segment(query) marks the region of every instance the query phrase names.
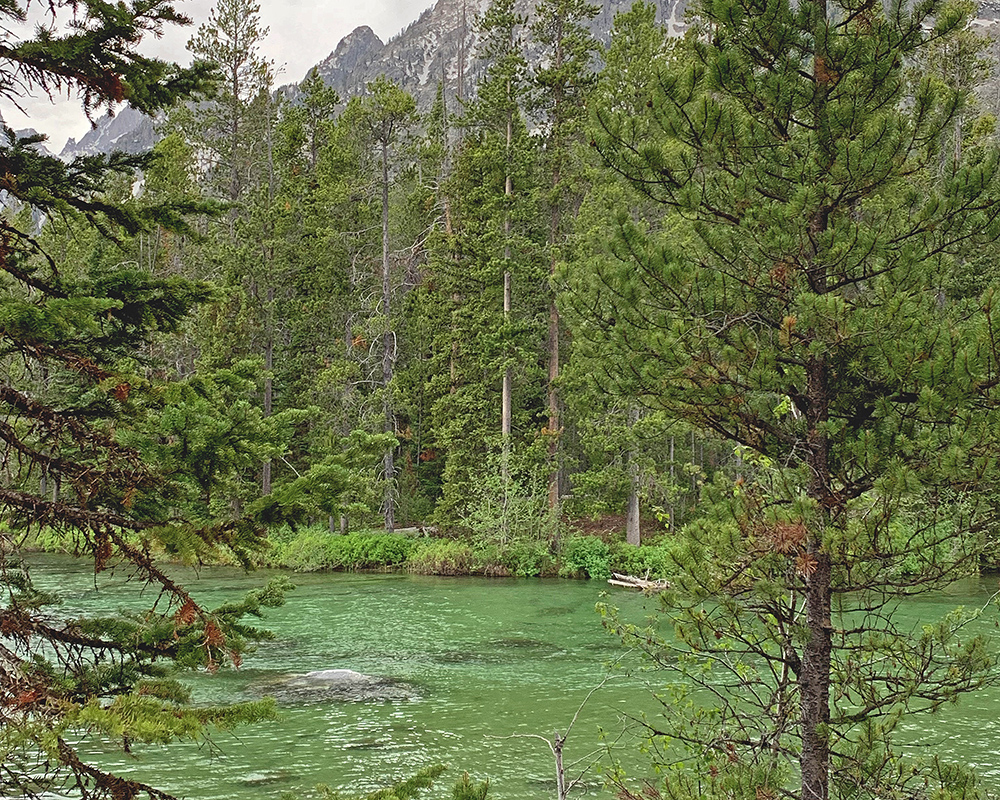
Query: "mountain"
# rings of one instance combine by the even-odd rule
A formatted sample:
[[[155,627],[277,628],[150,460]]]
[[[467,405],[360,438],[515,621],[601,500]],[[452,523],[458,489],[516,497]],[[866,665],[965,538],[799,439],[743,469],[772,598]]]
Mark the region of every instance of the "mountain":
[[[127,106],[112,115],[107,115],[97,120],[96,125],[81,138],[79,142],[70,137],[60,154],[60,158],[67,161],[78,155],[89,155],[117,150],[133,153],[146,152],[158,141],[154,120]]]
[[[475,57],[475,19],[485,10],[488,0],[439,0],[401,32],[384,42],[367,26],[359,27],[339,42],[329,56],[315,66],[326,83],[335,88],[344,100],[364,93],[366,83],[384,74],[415,96],[421,110],[429,110],[439,86],[443,81],[449,106],[455,109],[455,99],[470,97],[486,66]],[[150,148],[157,140],[154,122],[128,107],[114,115],[104,117],[78,142],[70,138],[59,156],[67,160],[79,154],[106,153],[114,149],[137,152]],[[615,13],[630,9],[633,0],[599,0],[600,12],[591,23],[592,30],[600,40],[607,42]],[[677,35],[683,30],[683,0],[660,0],[661,21]],[[518,0],[518,12],[529,16],[536,0]],[[287,97],[295,98],[297,86],[291,85],[278,90]]]
[[[324,81],[335,88],[344,99],[364,93],[366,83],[384,74],[415,96],[421,110],[430,108],[440,83],[445,85],[447,100],[470,97],[486,66],[476,58],[475,19],[485,10],[488,0],[439,0],[436,4],[422,13],[419,18],[385,44],[367,27],[360,27],[344,38],[330,55],[315,67]],[[599,40],[607,44],[615,14],[629,10],[634,0],[600,0],[598,15],[592,20],[591,30]],[[667,25],[673,35],[679,35],[684,31],[683,10],[685,0],[662,0],[659,5],[661,23]],[[517,12],[530,17],[534,7],[534,0],[517,0]],[[286,94],[294,97],[295,87],[285,87]],[[529,55],[532,48],[528,40]]]
[[[485,10],[488,0],[439,0],[397,35],[384,42],[367,26],[359,27],[339,42],[331,53],[315,67],[326,83],[335,88],[344,100],[364,93],[366,83],[384,74],[414,95],[421,110],[430,109],[440,83],[444,83],[446,100],[450,108],[457,108],[456,99],[470,98],[486,66],[476,58],[475,19]],[[126,107],[116,115],[102,118],[78,143],[71,139],[60,155],[64,160],[83,153],[109,152],[114,148],[136,153],[149,148],[156,142],[154,122]],[[633,0],[598,0],[599,12],[591,23],[591,30],[599,40],[607,44],[615,14],[630,9]],[[684,19],[685,0],[658,0],[659,21],[674,35],[681,35],[686,27]],[[1000,0],[982,0],[977,24],[990,27],[1000,16]],[[536,0],[516,0],[517,12],[530,17]],[[297,85],[289,85],[278,91],[293,100],[298,91]],[[528,40],[527,47],[530,57],[533,45]]]

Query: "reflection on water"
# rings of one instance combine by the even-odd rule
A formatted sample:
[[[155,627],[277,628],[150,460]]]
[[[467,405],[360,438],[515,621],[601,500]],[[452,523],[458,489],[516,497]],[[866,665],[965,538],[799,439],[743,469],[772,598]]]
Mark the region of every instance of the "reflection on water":
[[[306,792],[319,782],[350,793],[375,788],[437,762],[451,765],[433,798],[450,798],[449,785],[465,769],[478,779],[490,777],[494,800],[550,800],[554,793],[551,755],[543,742],[522,736],[563,730],[588,692],[607,675],[606,664],[621,657],[619,642],[602,630],[594,605],[606,587],[597,582],[542,580],[439,578],[392,575],[293,575],[297,587],[285,607],[268,612],[266,624],[279,638],[261,645],[241,671],[191,677],[196,697],[206,702],[254,698],[286,677],[321,670],[351,670],[408,690],[385,698],[346,702],[337,692],[276,692],[283,708],[277,721],[214,737],[212,746],[185,744],[137,749],[134,758],[110,750],[99,755],[104,764],[194,800],[279,798],[287,791]],[[933,715],[909,718],[903,726],[912,754],[929,751],[977,767],[988,783],[1000,788],[1000,692],[990,689]],[[39,584],[61,590],[67,598],[59,613],[112,608],[134,602],[136,586],[124,584],[124,576],[94,576],[66,557],[38,557],[34,574]],[[623,716],[659,712],[639,678],[618,677],[592,697],[567,746],[568,762],[599,748],[600,729],[617,733]],[[262,584],[272,574],[220,569],[174,570],[180,581],[210,607]],[[982,605],[996,586],[994,579],[963,584],[946,593],[903,607],[915,624],[938,618],[958,604]],[[614,601],[637,619],[657,604],[636,594],[614,590]],[[588,796],[611,796],[595,774],[588,781]],[[634,745],[624,752],[642,764]]]

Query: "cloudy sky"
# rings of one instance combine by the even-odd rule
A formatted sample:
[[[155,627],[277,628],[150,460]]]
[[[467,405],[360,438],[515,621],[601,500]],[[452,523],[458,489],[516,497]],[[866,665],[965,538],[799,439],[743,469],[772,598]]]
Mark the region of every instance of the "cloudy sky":
[[[299,81],[311,67],[326,57],[341,38],[359,26],[368,25],[384,40],[397,33],[433,4],[433,0],[278,0],[259,0],[261,23],[271,30],[262,50],[263,55],[273,60],[276,66],[277,85]],[[8,104],[0,104],[0,112],[7,123],[16,129],[30,127],[49,135],[49,148],[58,153],[69,136],[78,139],[86,133],[89,125],[77,101],[64,99],[51,102],[45,98],[36,98],[25,105],[27,117]],[[149,41],[146,52],[184,63],[191,61],[184,45],[200,23],[207,19],[215,0],[176,0],[176,7],[194,20],[192,27],[168,29],[162,39]]]

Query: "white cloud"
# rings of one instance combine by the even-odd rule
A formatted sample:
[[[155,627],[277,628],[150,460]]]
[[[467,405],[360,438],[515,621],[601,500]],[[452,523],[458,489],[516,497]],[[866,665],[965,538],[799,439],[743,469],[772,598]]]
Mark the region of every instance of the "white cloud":
[[[271,31],[261,49],[264,56],[275,61],[278,85],[300,81],[311,67],[323,60],[336,46],[340,39],[359,26],[368,25],[385,41],[418,17],[434,0],[384,0],[373,2],[346,2],[342,0],[260,0],[261,23]],[[50,136],[50,149],[59,152],[68,137],[81,138],[90,127],[77,100],[60,98],[53,102],[43,97],[37,97],[22,104],[29,113],[25,116],[8,103],[0,103],[0,112],[7,124],[15,128],[31,127]],[[215,0],[180,0],[177,9],[193,19],[193,25],[180,29],[173,27],[166,29],[163,38],[147,42],[145,52],[184,63],[190,61],[184,45],[200,23],[206,20]]]

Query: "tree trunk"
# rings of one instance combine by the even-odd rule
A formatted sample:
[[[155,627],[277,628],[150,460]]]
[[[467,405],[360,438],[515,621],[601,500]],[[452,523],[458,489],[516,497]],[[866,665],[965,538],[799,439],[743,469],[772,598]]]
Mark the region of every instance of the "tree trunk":
[[[626,540],[629,545],[640,546],[640,512],[639,493],[640,475],[635,442],[633,440],[628,457],[628,468],[630,487],[627,505]],[[634,404],[629,411],[629,418],[633,429],[640,417],[640,408]]]
[[[508,111],[506,130],[506,146],[507,174],[505,178],[505,196],[508,202],[504,214],[504,268],[503,281],[503,312],[505,325],[509,325],[512,306],[512,276],[510,268],[511,253],[510,240],[511,227],[509,206],[513,191],[513,187],[510,162],[513,130],[512,112]],[[512,408],[512,368],[507,364],[503,375],[501,421],[503,443],[505,480],[510,447]],[[508,100],[511,89],[508,79]],[[504,354],[510,356],[509,351]]]
[[[505,195],[507,202],[504,213],[504,263],[503,288],[503,308],[504,322],[506,329],[505,336],[509,335],[509,326],[512,307],[512,275],[510,267],[511,254],[510,237],[511,226],[510,219],[510,202],[513,192],[513,184],[511,172],[511,153],[513,133],[513,111],[508,107],[506,126],[506,160]],[[502,471],[503,499],[502,527],[505,537],[508,533],[510,466],[512,422],[512,369],[509,362],[505,365],[502,387],[501,427],[502,435]],[[511,101],[511,81],[507,80],[507,100]],[[505,357],[510,358],[509,347],[505,347]]]
[[[274,308],[275,290],[272,282],[268,287],[266,293],[265,326],[265,373],[263,407],[264,418],[271,416],[273,409],[273,378],[272,374],[274,351]],[[268,204],[269,208],[273,205],[275,192],[275,180],[273,154],[272,122],[269,110],[267,126],[268,180]],[[263,497],[271,494],[272,487],[272,461],[266,458],[262,465],[261,489]],[[273,251],[268,244],[263,248],[266,268],[264,279],[268,281],[272,280]],[[270,222],[265,227],[265,233],[270,235]]]
[[[640,546],[640,508],[638,488],[638,476],[634,473],[631,477],[630,491],[628,501],[628,510],[626,526],[626,540],[629,545]]]
[[[390,391],[393,374],[394,348],[394,337],[390,322],[391,295],[389,236],[389,186],[388,163],[388,141],[384,137],[381,144],[382,166],[382,311],[384,323],[382,375],[384,428],[386,433],[395,434],[395,425],[393,408]],[[386,530],[393,531],[395,526],[394,445],[390,445],[384,454],[383,467],[385,481],[384,504],[384,522]]]
[[[812,356],[806,366],[806,396],[807,462],[810,473],[808,495],[815,505],[816,520],[808,526],[803,568],[799,570],[806,580],[806,627],[808,637],[804,645],[798,682],[800,691],[802,748],[800,758],[800,769],[802,784],[801,800],[829,800],[830,746],[829,735],[832,635],[832,579],[829,553],[823,550],[824,533],[835,513],[837,503],[831,488],[829,460],[829,443],[826,432],[830,403],[829,371],[824,356]],[[828,168],[834,159],[827,115],[827,96],[833,81],[826,63],[825,30],[827,23],[826,0],[811,0],[815,6],[815,47],[813,73],[816,89],[812,100],[818,152],[816,157]],[[813,247],[807,272],[810,290],[818,296],[829,291],[826,271],[814,252],[829,225],[829,209],[822,204],[812,215],[809,228]],[[823,334],[810,330],[810,337]]]
[[[560,316],[556,303],[554,282],[557,260],[557,251],[562,223],[562,208],[557,196],[562,174],[561,165],[562,154],[561,129],[565,101],[563,87],[557,82],[553,87],[553,123],[554,139],[552,143],[553,161],[552,183],[553,197],[550,213],[550,292],[548,338],[548,380],[547,385],[549,448],[550,469],[549,486],[549,508],[554,509],[558,506],[560,493],[559,436],[560,432],[559,399],[557,385],[560,369],[560,340],[559,336]],[[553,68],[558,71],[563,64],[562,17],[557,19]]]
[[[549,316],[548,359],[548,430],[550,438],[548,450],[550,461],[549,496],[549,507],[554,510],[559,504],[559,434],[560,430],[559,407],[559,398],[556,385],[559,375],[560,344],[559,339],[559,314],[554,298],[550,301]],[[550,274],[554,275],[555,267],[555,259],[553,255]]]
[[[674,491],[676,475],[675,466],[675,438],[671,435],[669,449],[670,480],[669,524],[668,529],[672,534],[675,530],[675,516]]]
[[[263,407],[264,418],[271,416],[273,409],[273,379],[272,375],[274,346],[270,329],[265,346],[265,373]],[[271,493],[272,485],[272,463],[270,459],[265,459],[262,465],[262,478],[261,485],[262,495],[266,496]],[[269,306],[273,301],[273,288],[268,289],[268,298]]]
[[[804,646],[798,683],[800,687],[802,752],[799,759],[802,782],[802,800],[826,800],[829,796],[830,745],[829,740],[832,633],[832,617],[831,566],[829,554],[822,550],[823,536],[830,512],[831,496],[829,484],[828,443],[823,428],[828,419],[829,393],[827,367],[821,356],[812,360],[807,369],[809,407],[807,412],[810,479],[808,495],[816,504],[820,522],[810,526],[804,557],[806,584],[806,624],[808,638]]]
[[[566,780],[563,758],[563,751],[566,739],[557,732],[554,735],[551,747],[555,760],[557,788],[557,796],[558,800],[567,800],[568,796],[568,788]]]

